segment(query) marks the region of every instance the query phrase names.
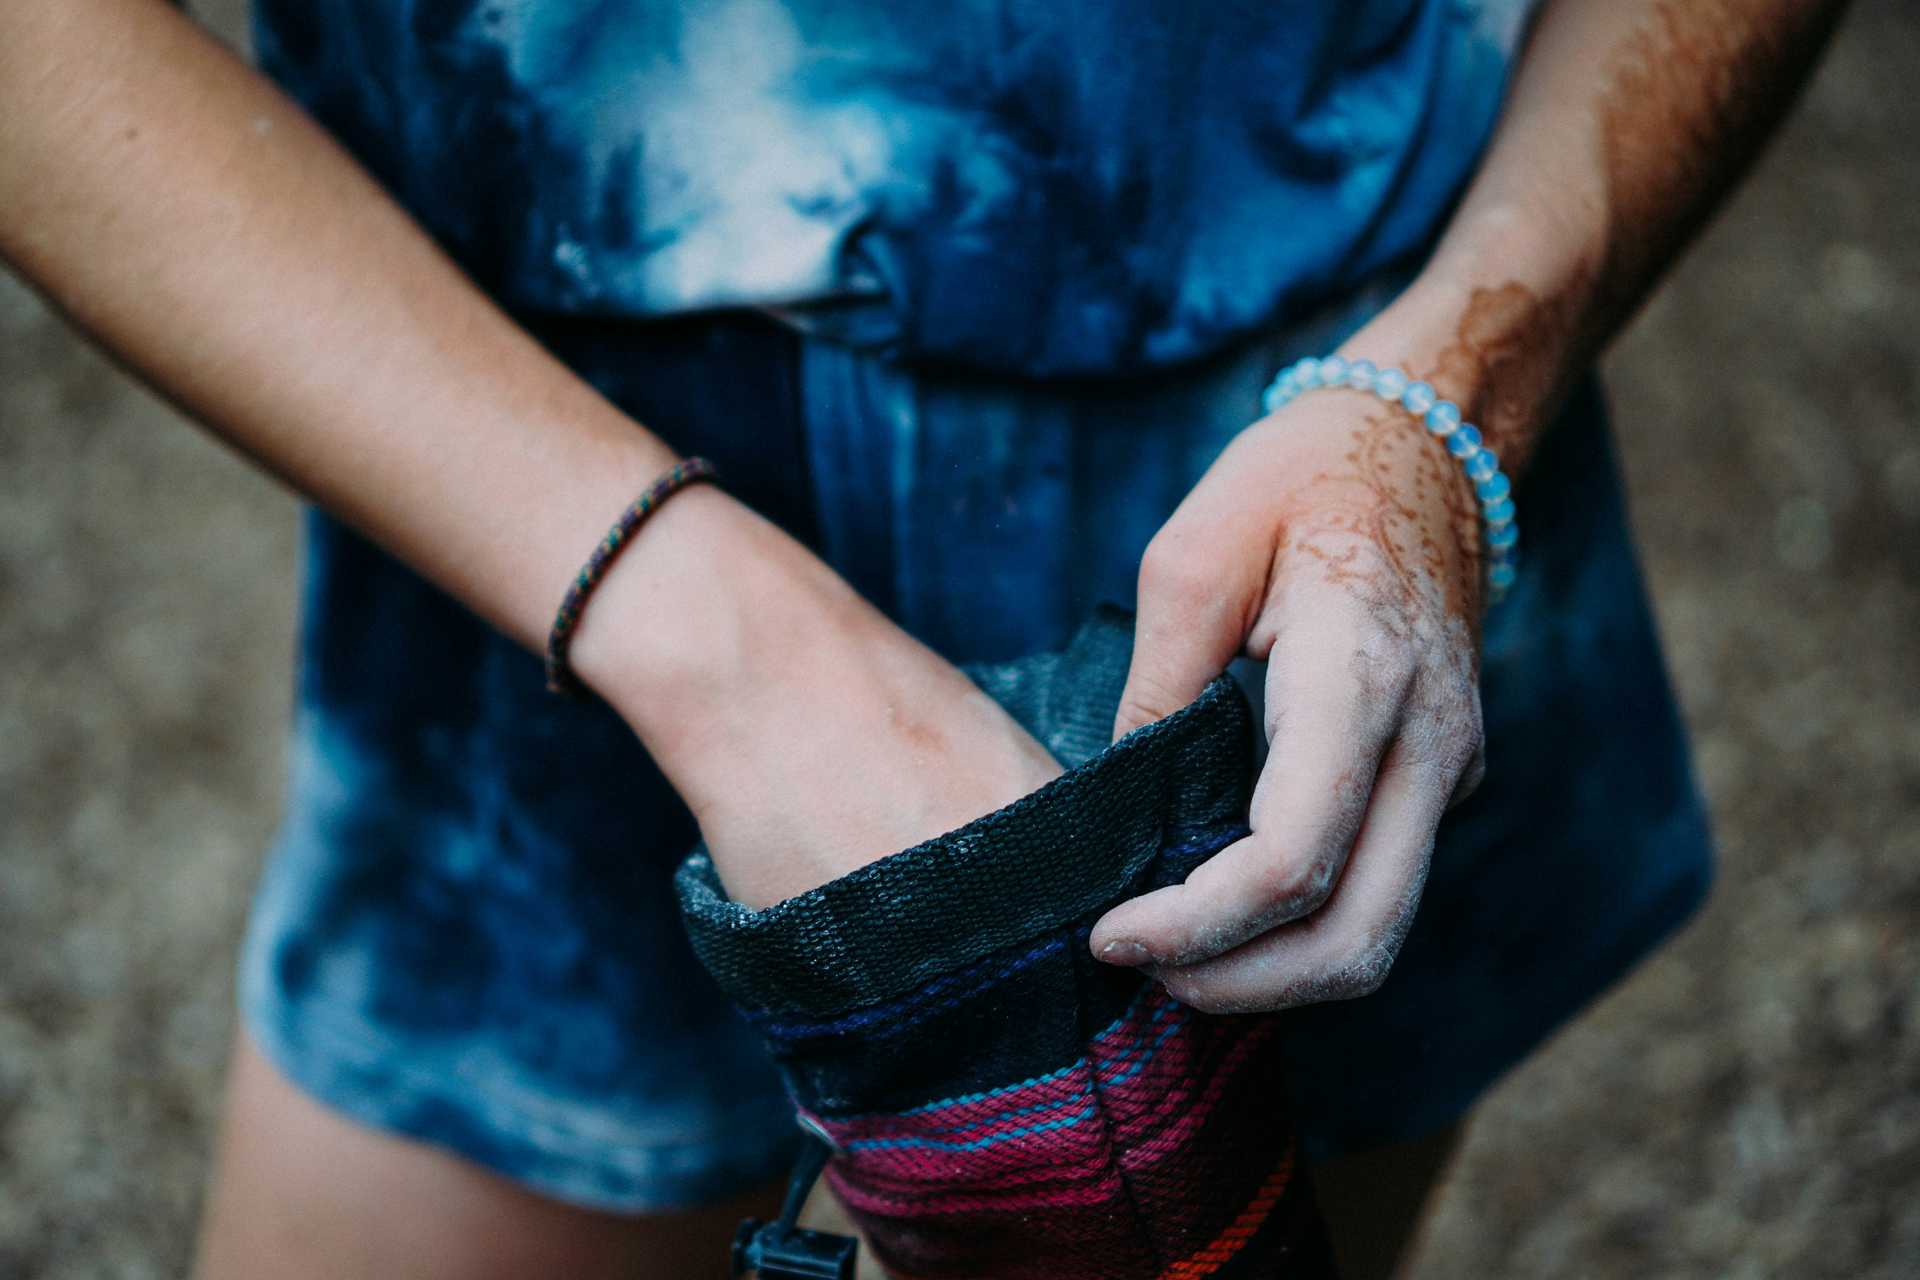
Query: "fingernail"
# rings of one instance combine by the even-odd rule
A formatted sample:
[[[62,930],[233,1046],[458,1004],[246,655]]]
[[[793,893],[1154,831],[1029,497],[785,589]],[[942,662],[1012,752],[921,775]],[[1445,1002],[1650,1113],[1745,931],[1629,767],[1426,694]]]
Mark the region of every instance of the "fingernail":
[[[1124,967],[1138,967],[1152,962],[1152,956],[1144,945],[1136,941],[1128,940],[1116,940],[1105,945],[1101,950],[1099,958],[1104,962]]]

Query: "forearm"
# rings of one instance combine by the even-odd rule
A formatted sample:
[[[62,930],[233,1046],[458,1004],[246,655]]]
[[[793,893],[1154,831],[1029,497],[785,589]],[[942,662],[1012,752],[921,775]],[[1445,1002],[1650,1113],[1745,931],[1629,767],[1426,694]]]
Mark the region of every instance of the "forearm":
[[[1510,470],[1524,470],[1540,428],[1571,382],[1597,356],[1750,163],[1796,96],[1844,5],[1837,0],[1548,0],[1523,55],[1505,114],[1483,164],[1429,263],[1408,293],[1354,341],[1352,351],[1420,373],[1469,411]]]
[[[1380,986],[1415,916],[1444,812],[1474,787],[1485,763],[1478,652],[1480,509],[1454,457],[1371,394],[1338,390],[1283,402],[1231,443],[1149,545],[1141,569],[1136,643],[1116,729],[1125,732],[1176,709],[1237,654],[1264,660],[1270,750],[1249,811],[1250,833],[1182,881],[1120,906],[1096,923],[1090,941],[1095,956],[1152,970],[1181,1000],[1215,1011],[1242,1011],[1363,995]],[[1817,0],[1555,0],[1543,14],[1487,159],[1430,262],[1407,292],[1342,346],[1342,354],[1424,377],[1475,420],[1509,469],[1523,470],[1556,399],[1608,338],[1751,157],[1801,81],[1839,5]]]
[[[371,180],[290,102],[187,20],[156,0],[13,0],[0,6],[0,253],[101,342],[231,443],[356,525],[523,643],[536,644],[568,579],[616,514],[675,455],[562,367],[484,298]]]
[[[0,252],[101,341],[225,438],[340,514],[523,643],[536,647],[568,581],[619,512],[676,455],[554,360],[485,299],[376,186],[290,103],[158,0],[0,0]],[[591,601],[571,651],[576,671],[624,717],[697,817],[730,889],[755,906],[773,902],[1010,802],[1058,773],[1057,763],[963,675],[898,629],[800,544],[712,486],[694,486],[652,515]]]

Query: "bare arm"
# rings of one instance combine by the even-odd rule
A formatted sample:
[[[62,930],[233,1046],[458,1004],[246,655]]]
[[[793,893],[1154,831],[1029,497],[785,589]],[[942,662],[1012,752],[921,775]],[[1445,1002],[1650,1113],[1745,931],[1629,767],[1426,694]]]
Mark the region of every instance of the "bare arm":
[[[537,647],[567,582],[615,516],[676,454],[545,353],[487,299],[322,131],[266,82],[160,0],[0,0],[0,254],[106,346],[226,440],[351,522],[522,643]],[[700,817],[731,886],[745,898],[773,899],[967,820],[1021,794],[1053,771],[1052,761],[961,676],[886,622],[805,550],[719,491],[701,487],[678,497],[649,522],[589,608],[573,652],[580,673],[627,718]],[[871,769],[857,800],[840,779]],[[732,784],[745,771],[761,779],[760,789]]]
[[[1119,731],[1175,709],[1236,654],[1267,659],[1269,763],[1255,793],[1251,835],[1176,885],[1116,908],[1094,930],[1093,949],[1116,963],[1151,964],[1177,995],[1211,1009],[1267,1008],[1366,993],[1383,981],[1413,916],[1442,812],[1475,784],[1480,766],[1478,516],[1458,467],[1403,413],[1360,393],[1325,391],[1302,397],[1239,436],[1156,537],[1142,566],[1138,640]],[[1489,154],[1431,261],[1406,293],[1345,345],[1342,353],[1422,374],[1480,424],[1508,470],[1521,475],[1557,403],[1741,173],[1794,98],[1843,6],[1835,0],[1553,0],[1543,9]]]
[[[0,43],[1,252],[105,345],[234,444],[371,535],[526,644],[537,642],[560,587],[613,513],[676,455],[573,378],[489,304],[344,154],[296,108],[192,24],[153,0],[94,0],[48,5],[19,0],[0,9],[8,37]]]
[[[1509,106],[1484,165],[1421,279],[1368,336],[1439,379],[1435,385],[1475,412],[1508,469],[1524,470],[1537,436],[1571,379],[1587,369],[1754,160],[1797,96],[1845,7],[1844,0],[1553,0],[1545,7],[1521,62]]]

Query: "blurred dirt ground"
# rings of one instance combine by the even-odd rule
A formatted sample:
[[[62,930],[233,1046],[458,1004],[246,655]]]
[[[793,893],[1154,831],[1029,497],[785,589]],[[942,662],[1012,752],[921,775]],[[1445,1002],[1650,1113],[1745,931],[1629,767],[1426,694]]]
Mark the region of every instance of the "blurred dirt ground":
[[[1639,532],[1721,840],[1722,877],[1710,910],[1682,938],[1505,1082],[1482,1108],[1431,1230],[1420,1276],[1920,1276],[1920,415],[1920,10],[1903,0],[1861,3],[1781,145],[1610,361]],[[231,1019],[231,958],[278,801],[294,591],[294,504],[101,361],[17,284],[0,278],[0,1279],[181,1275],[190,1245]],[[236,33],[238,0],[211,6],[216,27]]]

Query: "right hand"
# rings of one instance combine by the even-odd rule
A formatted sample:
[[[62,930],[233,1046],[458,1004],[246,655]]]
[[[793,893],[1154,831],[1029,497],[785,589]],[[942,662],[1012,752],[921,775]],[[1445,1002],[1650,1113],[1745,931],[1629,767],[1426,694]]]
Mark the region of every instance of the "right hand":
[[[904,848],[952,830],[1031,792],[1062,772],[1048,752],[963,674],[896,626],[797,542],[715,489],[701,485],[677,496],[650,519],[587,610],[572,652],[578,672],[628,720],[697,818],[721,879],[733,899],[755,909],[791,897]]]

